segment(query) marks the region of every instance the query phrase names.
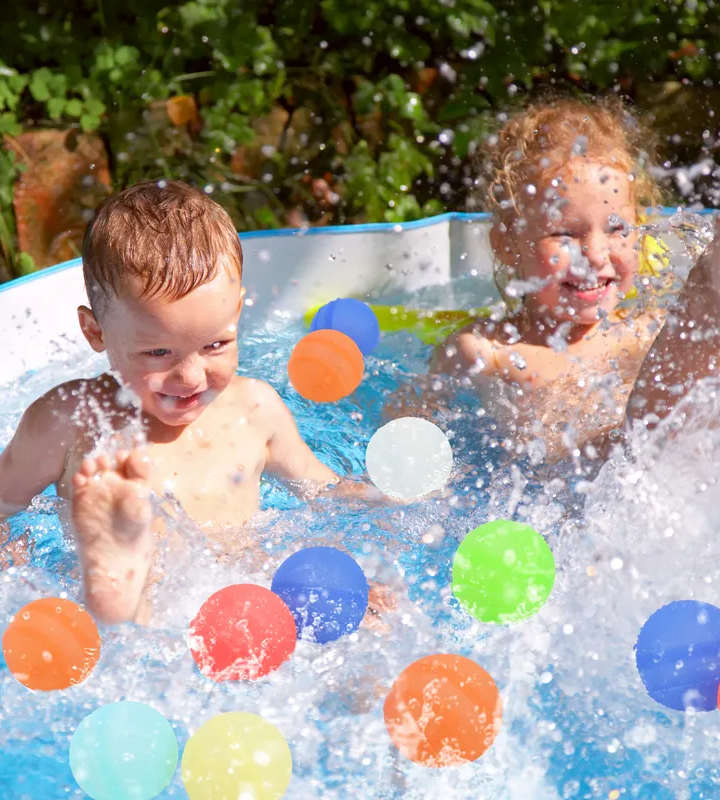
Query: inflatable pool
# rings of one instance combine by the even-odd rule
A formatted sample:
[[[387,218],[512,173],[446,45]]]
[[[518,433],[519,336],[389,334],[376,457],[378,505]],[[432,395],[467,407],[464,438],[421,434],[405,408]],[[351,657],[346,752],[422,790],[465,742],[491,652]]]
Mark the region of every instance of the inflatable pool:
[[[683,597],[716,603],[718,497],[688,489],[695,473],[713,474],[715,461],[675,442],[672,460],[644,470],[610,465],[590,487],[569,466],[548,478],[504,447],[504,435],[472,396],[457,395],[453,421],[447,423],[457,469],[445,498],[398,507],[365,507],[330,500],[309,508],[272,482],[262,484],[262,514],[250,530],[259,547],[241,560],[220,564],[189,546],[165,553],[166,578],[154,627],[102,629],[102,658],[86,681],[61,692],[28,691],[0,661],[0,794],[9,800],[84,798],[70,767],[69,742],[91,712],[122,700],[148,704],[169,720],[181,750],[203,724],[227,712],[254,713],[278,728],[293,759],[287,800],[486,798],[520,800],[713,798],[720,794],[718,715],[670,711],[649,698],[633,661],[640,626],[665,602]],[[366,361],[366,376],[356,393],[334,405],[315,405],[300,398],[288,384],[287,361],[294,344],[306,331],[302,316],[322,302],[346,295],[419,309],[479,307],[496,299],[487,239],[488,219],[483,215],[447,215],[415,223],[243,234],[248,301],[241,336],[240,372],[260,376],[278,389],[293,411],[302,434],[319,457],[343,475],[363,474],[367,443],[383,423],[383,410],[392,394],[426,372],[431,346],[404,331],[387,334]],[[276,569],[300,544],[341,545],[351,551],[370,579],[392,586],[399,605],[380,630],[364,629],[325,645],[300,641],[291,660],[263,681],[214,683],[198,671],[188,648],[188,626],[202,604],[217,590],[243,581],[269,587]],[[70,377],[94,374],[105,366],[80,339],[74,308],[85,300],[79,260],[0,286],[0,448],[6,444],[25,406],[49,387]],[[382,706],[392,684],[410,664],[434,654],[462,656],[481,666],[497,685],[502,699],[502,726],[491,748],[475,762],[442,769],[415,763],[400,753],[387,733]],[[460,541],[477,526],[498,517],[523,521],[545,536],[555,552],[557,575],[551,597],[534,617],[511,624],[486,624],[465,613],[450,591],[451,566]],[[0,570],[0,632],[19,608],[41,596],[80,597],[74,552],[59,523],[65,509],[50,488],[27,513],[11,519],[11,537],[32,543],[30,563]],[[178,767],[160,798],[188,798]],[[249,791],[240,798],[278,797]]]
[[[344,296],[367,298],[399,292],[414,292],[430,286],[447,285],[452,279],[471,272],[482,278],[486,289],[481,295],[492,297],[491,259],[487,241],[488,217],[481,214],[450,214],[401,225],[371,224],[332,228],[311,228],[306,231],[289,230],[248,233],[241,236],[244,250],[247,318],[271,320],[298,317],[318,303]],[[71,360],[86,347],[80,338],[75,308],[86,301],[79,258],[0,286],[0,344],[3,356],[0,362],[0,386],[57,359]]]

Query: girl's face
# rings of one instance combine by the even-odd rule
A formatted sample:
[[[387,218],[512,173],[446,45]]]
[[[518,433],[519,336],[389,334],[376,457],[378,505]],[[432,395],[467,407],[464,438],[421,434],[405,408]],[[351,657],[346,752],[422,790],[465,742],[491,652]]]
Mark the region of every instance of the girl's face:
[[[525,227],[516,233],[516,251],[518,258],[518,277],[524,281],[532,281],[538,286],[523,298],[529,313],[589,326],[614,310],[631,288],[638,269],[637,232],[627,229],[637,223],[631,182],[627,173],[595,162],[576,159],[568,165],[559,178],[536,187],[536,193],[525,202]]]

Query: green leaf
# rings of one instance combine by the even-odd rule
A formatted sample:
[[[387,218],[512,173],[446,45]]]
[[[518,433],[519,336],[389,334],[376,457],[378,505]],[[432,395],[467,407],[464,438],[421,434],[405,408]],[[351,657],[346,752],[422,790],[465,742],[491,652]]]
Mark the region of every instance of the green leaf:
[[[100,116],[104,114],[106,110],[106,107],[104,103],[96,98],[92,97],[85,102],[85,108],[87,113],[94,116]]]
[[[48,82],[51,76],[50,72],[45,67],[37,70],[32,74],[29,89],[34,99],[39,102],[45,102],[50,99],[51,95],[50,91],[48,87]]]
[[[17,254],[16,261],[16,269],[18,276],[22,276],[30,274],[36,271],[37,267],[31,255],[24,251],[22,251]]]
[[[18,136],[22,131],[22,127],[18,120],[17,116],[11,112],[0,113],[0,135]]]
[[[135,63],[138,61],[140,53],[136,48],[128,46],[120,46],[115,52],[114,60],[116,65],[121,66],[127,66]]]
[[[85,113],[80,118],[80,123],[84,132],[92,132],[96,130],[100,127],[101,121],[100,117],[95,115]]]
[[[268,207],[263,207],[255,211],[255,217],[261,225],[267,228],[277,228],[281,227],[281,222],[273,210]]]
[[[65,105],[65,113],[69,116],[76,118],[78,118],[82,115],[83,111],[83,105],[81,101],[75,98],[74,98],[67,101]]]
[[[50,120],[56,121],[61,118],[65,109],[66,103],[65,98],[50,98],[47,102],[46,106]]]

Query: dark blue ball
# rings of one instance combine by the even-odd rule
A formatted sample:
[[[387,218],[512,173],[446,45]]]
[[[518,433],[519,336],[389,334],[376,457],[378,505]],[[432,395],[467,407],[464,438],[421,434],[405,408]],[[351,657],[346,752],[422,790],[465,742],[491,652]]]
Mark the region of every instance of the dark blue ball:
[[[311,331],[322,329],[332,329],[345,334],[355,341],[364,356],[370,353],[378,344],[380,336],[380,330],[378,320],[372,308],[362,301],[350,298],[332,300],[320,308],[316,313],[311,324]]]
[[[317,546],[303,549],[290,556],[279,567],[272,581],[271,590],[287,604],[295,619],[299,638],[307,639],[320,643],[333,641],[356,630],[360,624],[367,610],[369,587],[362,569],[350,555],[332,547]]]
[[[691,708],[701,711],[717,710],[718,704],[718,689],[720,685],[720,609],[710,604],[689,600],[671,602],[654,612],[641,629],[636,645],[636,664],[643,682],[650,696],[659,703],[671,709],[683,711]]]

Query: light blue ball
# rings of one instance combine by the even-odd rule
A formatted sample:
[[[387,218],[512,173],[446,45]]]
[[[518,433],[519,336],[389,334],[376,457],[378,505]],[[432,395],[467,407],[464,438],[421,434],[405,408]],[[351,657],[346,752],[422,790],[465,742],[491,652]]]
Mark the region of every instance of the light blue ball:
[[[290,556],[280,565],[272,581],[271,590],[287,604],[295,620],[299,637],[323,644],[335,640],[356,630],[364,617],[368,606],[369,587],[362,569],[350,555],[333,547],[316,546],[302,549]]]
[[[362,301],[350,298],[332,300],[320,308],[315,315],[311,324],[311,331],[326,329],[336,330],[343,333],[355,341],[363,355],[367,355],[378,346],[380,335],[380,329],[378,320],[372,308]]]
[[[94,800],[154,800],[172,781],[178,762],[178,743],[172,727],[162,714],[145,704],[128,701],[121,701],[102,706],[82,720],[72,737],[69,756],[71,771],[80,788]]]

